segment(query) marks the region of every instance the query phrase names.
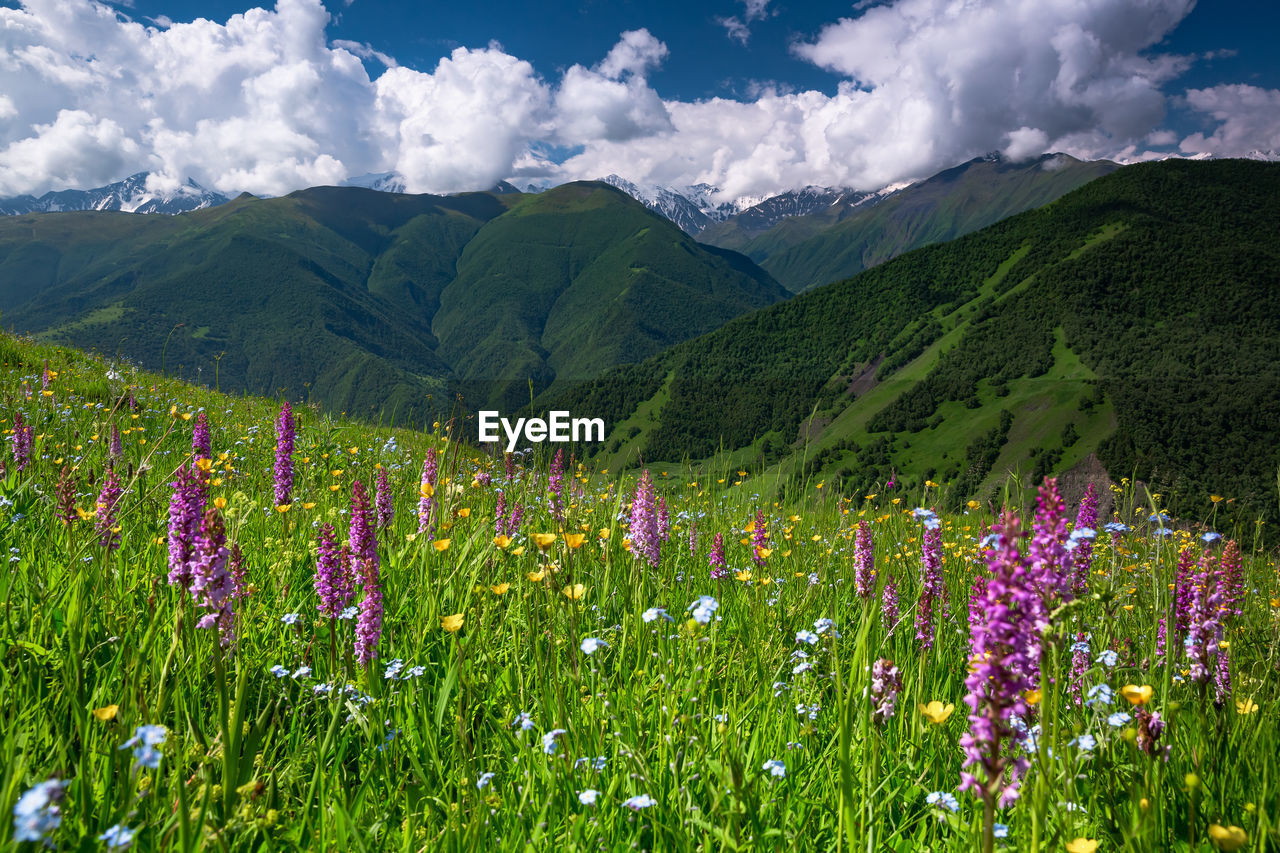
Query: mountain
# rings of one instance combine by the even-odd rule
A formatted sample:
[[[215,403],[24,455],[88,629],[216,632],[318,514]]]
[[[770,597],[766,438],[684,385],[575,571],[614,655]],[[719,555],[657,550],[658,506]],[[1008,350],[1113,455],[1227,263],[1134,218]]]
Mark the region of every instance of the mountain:
[[[398,193],[405,193],[407,186],[405,178],[397,172],[393,171],[388,172],[368,173],[348,178],[340,185],[346,187],[358,187],[376,190],[381,192]]]
[[[702,242],[736,250],[749,249],[752,240],[786,223],[789,245],[804,239],[796,235],[810,236],[844,219],[857,209],[872,206],[905,186],[896,185],[877,192],[864,192],[843,188],[830,188],[811,186],[770,197],[704,229],[698,236]],[[761,260],[768,255],[761,252]]]
[[[541,387],[596,376],[604,365],[635,362],[674,343],[710,330],[743,313],[787,298],[787,292],[764,272],[739,254],[701,245],[621,191],[604,183],[577,181],[525,198],[506,215],[493,221],[467,245],[457,262],[457,277],[443,293],[433,328],[442,341],[440,353],[457,368],[460,381],[479,385],[479,397],[518,406],[529,401],[528,378]]]
[[[639,185],[611,173],[599,181],[615,187],[674,223],[688,234],[696,236],[709,225],[722,220],[736,212],[737,207],[729,203],[712,201],[717,190],[709,185],[699,184],[681,190],[661,185]]]
[[[422,417],[429,411],[448,411],[461,391],[468,405],[519,405],[563,376],[581,380],[619,363],[644,358],[739,315],[787,297],[785,289],[747,259],[725,250],[700,246],[676,227],[610,186],[589,183],[565,185],[535,196],[509,192],[442,196],[397,194],[353,187],[317,187],[270,200],[244,195],[226,204],[173,217],[138,217],[109,212],[33,214],[0,218],[0,311],[10,326],[53,340],[131,357],[147,368],[161,368],[226,388],[310,398],[351,413]]]
[[[975,159],[904,188],[870,197],[851,196],[820,211],[785,219],[763,232],[755,233],[731,220],[699,236],[703,241],[742,252],[760,264],[793,292],[844,278],[920,246],[946,241],[1047,203],[1080,186],[1120,167],[1108,161],[1083,162],[1064,154],[1049,154],[1028,162],[1012,162],[995,155]]]
[[[1114,477],[1144,481],[1196,516],[1208,511],[1211,491],[1255,512],[1274,506],[1275,473],[1280,463],[1280,367],[1273,356],[1280,331],[1280,253],[1273,227],[1280,215],[1280,165],[1237,160],[1201,162],[1170,160],[1125,167],[1033,210],[953,241],[921,248],[861,273],[735,320],[708,335],[538,400],[536,409],[561,408],[605,418],[610,433],[605,446],[586,445],[606,466],[706,458],[728,451],[718,464],[755,470],[783,489],[822,481],[839,494],[878,491],[891,477],[915,490],[928,478],[944,484],[940,503],[992,497],[1010,470],[1032,475],[1101,466]]]
[[[141,172],[115,183],[89,190],[68,190],[48,192],[38,198],[28,195],[0,200],[0,215],[19,215],[33,213],[73,211],[117,211],[148,214],[152,213],[175,214],[225,204],[229,199],[224,195],[205,189],[191,179],[178,190],[164,191],[147,188],[149,173]]]

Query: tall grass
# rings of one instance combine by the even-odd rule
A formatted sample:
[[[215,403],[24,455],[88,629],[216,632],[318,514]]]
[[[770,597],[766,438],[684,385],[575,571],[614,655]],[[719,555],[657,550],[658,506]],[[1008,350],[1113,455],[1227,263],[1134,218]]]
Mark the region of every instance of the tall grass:
[[[942,518],[948,617],[936,623],[933,648],[923,652],[914,624],[922,530],[909,511],[935,500],[937,492],[834,495],[814,483],[801,503],[781,507],[757,496],[750,473],[716,469],[651,471],[672,512],[671,533],[655,570],[630,555],[626,536],[633,477],[572,466],[562,524],[548,515],[546,459],[526,456],[513,468],[451,440],[442,426],[427,434],[377,429],[301,409],[293,504],[284,512],[270,504],[276,402],[226,397],[65,352],[0,340],[4,429],[19,410],[36,432],[34,460],[20,472],[9,454],[0,493],[1,625],[0,802],[9,811],[38,782],[66,782],[51,843],[62,849],[101,849],[112,826],[132,829],[135,849],[578,850],[976,850],[988,835],[1001,850],[1043,850],[1276,849],[1280,750],[1277,722],[1280,598],[1274,553],[1257,550],[1250,531],[1222,531],[1246,550],[1244,614],[1227,622],[1233,692],[1223,703],[1191,681],[1184,660],[1157,656],[1158,620],[1171,614],[1173,571],[1181,548],[1204,549],[1195,528],[1156,536],[1147,494],[1116,486],[1116,513],[1134,529],[1115,541],[1100,535],[1087,595],[1055,613],[1047,630],[1041,695],[1024,725],[1040,727],[1039,743],[1012,746],[1033,761],[1019,801],[985,821],[980,800],[959,792],[973,579],[986,571],[980,542],[993,519],[979,508]],[[208,413],[215,452],[208,490],[247,561],[247,594],[236,601],[236,644],[220,650],[215,631],[198,629],[191,596],[166,583],[169,482],[190,457],[192,414]],[[378,536],[386,619],[375,665],[353,663],[353,622],[320,618],[312,584],[317,526],[329,521],[345,539],[352,480],[372,485],[379,464],[389,471],[397,515]],[[106,551],[91,530],[113,424],[123,433],[121,548]],[[1169,722],[1155,756],[1139,748],[1124,685],[1152,686],[1149,704]],[[879,588],[869,601],[853,593],[853,532],[862,520],[872,523]],[[868,671],[879,658],[895,663],[903,685],[890,718],[874,716]],[[433,529],[418,532],[419,471],[428,447],[441,455]],[[1090,634],[1081,691],[1108,684],[1112,703],[1074,701],[1071,645],[1080,631]],[[525,507],[525,522],[510,542],[494,542],[497,492]],[[64,466],[77,478],[80,518],[68,525],[56,517],[56,482]],[[126,744],[143,724],[165,727],[158,763]],[[725,535],[731,579],[712,581],[707,555],[715,532]],[[754,565],[748,528],[762,509],[770,537],[765,567]],[[900,590],[901,619],[887,624],[878,597],[890,573]],[[0,846],[21,850],[14,821],[0,823]],[[43,359],[56,374],[42,391]],[[532,534],[556,534],[544,548]]]

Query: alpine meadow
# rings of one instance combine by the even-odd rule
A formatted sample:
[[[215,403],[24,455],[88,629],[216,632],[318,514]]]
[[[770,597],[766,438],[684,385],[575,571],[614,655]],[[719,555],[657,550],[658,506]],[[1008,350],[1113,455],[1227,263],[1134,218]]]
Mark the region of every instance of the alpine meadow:
[[[412,4],[394,0],[0,0],[0,853],[329,853],[772,853],[1275,853],[1280,847],[1280,134],[1280,8],[1234,0],[860,0]]]

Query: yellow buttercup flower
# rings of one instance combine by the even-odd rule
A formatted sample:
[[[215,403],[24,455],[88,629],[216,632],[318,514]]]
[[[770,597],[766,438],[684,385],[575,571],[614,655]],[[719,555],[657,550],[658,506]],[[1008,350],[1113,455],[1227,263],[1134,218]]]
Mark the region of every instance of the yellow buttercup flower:
[[[940,725],[946,722],[955,710],[954,704],[950,703],[943,705],[939,700],[933,700],[928,703],[918,705],[919,712],[931,723],[935,725]]]
[[[579,533],[567,534],[564,535],[565,542],[570,549],[577,549],[583,545],[585,538],[584,534]]]
[[[442,553],[448,550],[452,540],[448,538],[443,539],[435,540],[432,545],[436,551]]]
[[[1041,699],[1041,692],[1039,689],[1027,690],[1023,695],[1027,704],[1033,706],[1038,704]]]
[[[118,704],[112,704],[99,708],[93,709],[92,713],[94,717],[103,722],[107,722],[116,718],[119,708]]]
[[[468,518],[471,512],[470,508],[465,507],[457,510],[457,517],[462,518]]]
[[[1246,698],[1241,700],[1236,700],[1235,704],[1238,714],[1243,715],[1253,714],[1259,710],[1259,706],[1250,698]]]
[[[510,585],[507,581],[503,583],[491,586],[489,590],[496,595],[504,595],[509,589]]]
[[[493,542],[498,548],[505,550],[510,545],[511,537],[504,535],[499,535],[494,537]]]
[[[526,576],[529,581],[534,583],[541,582],[544,578],[546,573],[544,569],[539,571],[526,573]]]
[[[735,578],[739,581],[747,582],[751,580],[752,575],[750,570],[744,570],[736,573]]]
[[[580,600],[585,592],[585,585],[579,584],[566,585],[562,591],[565,596],[571,600],[575,601]]]
[[[464,621],[464,614],[458,613],[441,618],[441,626],[446,632],[455,633],[462,628]]]
[[[512,555],[517,557],[522,556],[526,549],[526,546],[522,545],[510,550]]]
[[[1235,851],[1240,849],[1248,843],[1248,836],[1243,828],[1233,825],[1224,827],[1217,824],[1211,824],[1209,828],[1208,833],[1213,842],[1222,851]]]
[[[429,483],[422,483],[420,487],[420,496],[428,499],[434,496],[434,486]]]
[[[762,546],[757,546],[755,549],[756,555],[761,559],[767,559],[773,554],[773,549],[766,548]]]
[[[1067,853],[1095,853],[1099,844],[1098,840],[1082,837],[1079,837],[1066,843],[1066,849]]]
[[[1152,686],[1148,685],[1144,685],[1140,686],[1132,684],[1127,684],[1120,689],[1121,694],[1134,706],[1147,704],[1153,696],[1154,691]]]
[[[556,538],[556,533],[534,533],[532,536],[536,544],[541,550],[545,550],[553,544]]]

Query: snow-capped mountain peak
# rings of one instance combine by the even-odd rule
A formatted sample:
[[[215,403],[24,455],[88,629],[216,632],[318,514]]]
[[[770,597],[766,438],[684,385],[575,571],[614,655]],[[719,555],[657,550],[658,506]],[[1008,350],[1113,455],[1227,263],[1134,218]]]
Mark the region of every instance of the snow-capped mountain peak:
[[[393,171],[386,172],[368,173],[362,175],[350,177],[342,182],[342,186],[361,187],[383,192],[398,193],[405,193],[407,186],[406,180],[400,173]]]
[[[0,215],[19,215],[33,213],[71,211],[118,211],[146,214],[154,213],[175,214],[223,204],[230,200],[225,195],[205,189],[191,179],[175,186],[146,172],[141,172],[117,182],[93,189],[51,191],[37,198],[29,195],[0,200]]]

